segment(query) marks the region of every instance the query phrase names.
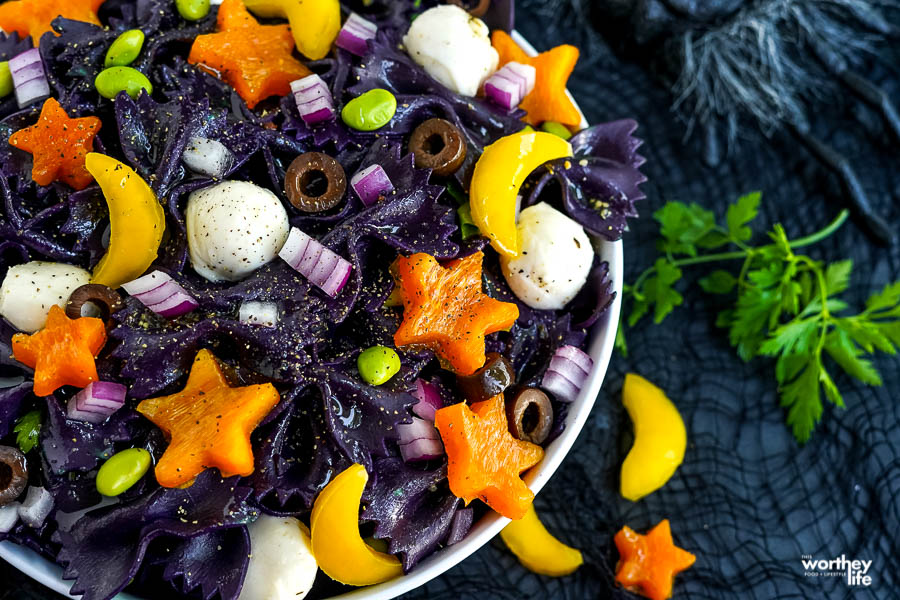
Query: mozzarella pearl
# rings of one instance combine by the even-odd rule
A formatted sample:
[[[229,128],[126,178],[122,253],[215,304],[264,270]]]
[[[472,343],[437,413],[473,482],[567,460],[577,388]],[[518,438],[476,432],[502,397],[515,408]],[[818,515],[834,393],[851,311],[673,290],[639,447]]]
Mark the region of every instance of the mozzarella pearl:
[[[0,288],[0,315],[21,331],[32,333],[41,329],[45,324],[49,310],[54,305],[64,307],[74,289],[90,282],[90,273],[82,268],[60,263],[34,261],[9,268]]]
[[[501,265],[503,273],[510,287],[519,299],[532,308],[548,310],[562,308],[575,297],[587,280],[594,257],[594,252],[589,239],[579,224],[547,204],[542,202],[522,210],[517,225],[519,256],[513,259],[501,258]]]
[[[289,517],[278,517],[262,514],[257,520],[248,526],[251,543],[251,554],[243,587],[238,600],[302,600],[313,586],[318,568],[312,553],[310,537],[306,529],[297,519]]]
[[[415,19],[403,39],[407,52],[415,62],[423,67],[433,78],[455,92],[467,96],[475,96],[486,78],[496,70],[499,60],[498,52],[491,45],[488,28],[483,21],[470,15],[463,9],[455,5],[439,5],[424,12]]]
[[[248,182],[236,181],[225,181],[214,186],[193,192],[189,198],[186,210],[186,227],[190,259],[194,270],[209,281],[239,281],[275,258],[288,237],[290,227],[287,213],[278,197],[271,191]]]

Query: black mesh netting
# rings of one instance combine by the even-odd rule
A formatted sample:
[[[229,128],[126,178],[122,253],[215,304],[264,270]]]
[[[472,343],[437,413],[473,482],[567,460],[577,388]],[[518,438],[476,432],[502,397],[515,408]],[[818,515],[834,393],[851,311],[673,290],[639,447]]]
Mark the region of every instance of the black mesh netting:
[[[535,502],[541,516],[555,535],[584,551],[586,564],[572,576],[554,580],[528,573],[495,541],[441,577],[404,597],[408,599],[582,599],[630,597],[614,587],[613,570],[618,557],[611,537],[625,523],[642,532],[667,517],[677,544],[699,556],[694,567],[678,577],[674,597],[683,599],[900,598],[900,401],[900,359],[881,356],[875,361],[884,379],[883,388],[864,387],[844,378],[838,381],[848,407],[844,411],[828,407],[811,442],[801,449],[791,437],[775,395],[772,366],[764,361],[742,364],[713,323],[719,306],[709,297],[690,290],[682,307],[660,327],[645,321],[629,331],[630,358],[615,355],[594,412],[569,457]],[[767,144],[750,135],[714,170],[702,165],[699,140],[683,141],[684,129],[670,110],[671,98],[639,65],[619,61],[589,27],[590,19],[563,2],[519,1],[517,28],[542,50],[565,41],[580,45],[583,55],[569,86],[591,122],[633,117],[639,121],[648,178],[641,219],[625,238],[626,279],[631,279],[651,261],[655,226],[647,216],[667,200],[696,201],[722,213],[726,204],[749,190],[762,189],[765,225],[781,221],[793,237],[819,229],[838,211],[839,183],[814,163],[791,137],[777,135]],[[664,488],[634,505],[618,495],[618,470],[631,442],[630,423],[620,404],[622,379],[627,371],[639,372],[664,388],[683,413],[690,434],[684,465]],[[845,102],[819,111],[813,130],[852,160],[872,200],[892,224],[900,223],[900,148],[885,137],[878,117],[848,96]],[[900,246],[877,248],[852,224],[809,251],[815,258],[853,258],[856,268],[847,299],[858,306],[874,290],[900,275]],[[870,588],[848,587],[842,578],[805,578],[800,555],[830,558],[872,559]],[[869,75],[895,99],[900,98],[900,45],[895,43],[879,64],[893,65],[893,70],[869,69]],[[0,569],[0,599],[18,587],[8,566]]]

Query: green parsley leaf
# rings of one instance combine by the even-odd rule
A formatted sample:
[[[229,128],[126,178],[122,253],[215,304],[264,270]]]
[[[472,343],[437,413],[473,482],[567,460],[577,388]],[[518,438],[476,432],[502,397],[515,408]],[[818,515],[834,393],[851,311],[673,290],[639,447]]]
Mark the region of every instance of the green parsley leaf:
[[[870,296],[866,304],[866,309],[868,312],[881,311],[892,308],[896,308],[900,301],[900,280],[886,286],[881,291]]]
[[[852,260],[844,260],[829,264],[825,272],[825,284],[828,296],[833,296],[846,290],[849,284],[849,280],[853,265]]]
[[[825,350],[832,359],[849,375],[869,385],[882,385],[882,380],[880,375],[873,365],[871,361],[862,357],[863,352],[845,331],[841,329],[836,329],[828,334],[825,343]]]
[[[716,270],[698,281],[699,284],[704,291],[715,294],[727,294],[731,292],[737,283],[737,279],[729,272],[724,270]]]
[[[678,202],[669,202],[655,212],[653,216],[661,225],[660,232],[663,238],[658,245],[661,251],[673,254],[685,254],[691,256],[697,256],[696,244],[715,228],[715,217],[713,213],[695,203],[688,205]]]
[[[39,435],[41,428],[41,412],[37,410],[33,410],[20,417],[13,428],[13,432],[17,434],[17,444],[23,453],[27,453],[37,444]]]
[[[729,206],[726,213],[726,221],[728,233],[734,239],[745,242],[750,240],[752,236],[752,230],[745,226],[756,218],[761,197],[761,192],[756,191],[740,197],[737,202]]]
[[[647,288],[652,289],[653,299],[655,303],[654,322],[658,324],[678,305],[683,302],[683,297],[679,292],[673,289],[672,285],[682,277],[681,269],[661,257],[655,262],[656,276],[647,280]]]
[[[807,362],[805,367],[797,378],[781,388],[781,405],[787,409],[787,423],[791,428],[796,439],[802,443],[807,442],[820,419],[823,409],[820,397],[819,384],[819,366],[814,363]]]

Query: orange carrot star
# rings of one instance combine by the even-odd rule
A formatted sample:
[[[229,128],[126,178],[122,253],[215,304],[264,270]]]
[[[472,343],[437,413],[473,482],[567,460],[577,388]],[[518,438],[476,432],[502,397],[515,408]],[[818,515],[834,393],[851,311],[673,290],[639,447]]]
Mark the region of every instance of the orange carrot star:
[[[544,455],[541,446],[514,438],[509,432],[503,396],[499,395],[488,400],[472,404],[471,408],[464,402],[437,410],[434,423],[438,429],[448,455],[448,481],[452,493],[466,502],[479,498],[500,514],[511,519],[522,519],[535,496],[520,477],[521,473],[539,462]]]
[[[459,375],[471,375],[485,363],[485,335],[511,327],[520,314],[516,305],[492,299],[482,292],[482,253],[478,252],[462,259],[452,261],[443,268],[432,256],[422,253],[396,259],[392,268],[404,306],[403,320],[394,337],[395,346],[415,344],[430,348]]]
[[[81,21],[101,25],[96,14],[99,8],[105,0],[17,0],[0,4],[0,28],[7,32],[16,32],[22,37],[30,35],[36,47],[41,37],[46,31],[52,31],[51,22],[59,16],[72,20]]]
[[[12,339],[12,351],[16,360],[34,369],[33,393],[38,396],[48,396],[65,384],[82,388],[99,379],[96,367],[95,358],[106,342],[106,329],[102,319],[83,317],[74,320],[67,317],[64,310],[57,305],[52,305],[44,328],[33,334],[15,334]]]
[[[492,43],[499,55],[499,67],[509,62],[516,62],[534,66],[536,70],[536,80],[535,89],[524,98],[518,107],[528,112],[524,120],[532,125],[539,125],[545,121],[555,121],[565,125],[578,126],[581,122],[581,116],[566,92],[567,81],[574,68],[579,56],[578,48],[570,45],[561,45],[533,57],[528,56],[507,33],[501,30],[495,30],[492,35]]]
[[[614,540],[621,557],[616,574],[616,580],[627,588],[637,590],[643,595],[653,600],[664,600],[671,597],[673,584],[675,575],[693,565],[696,559],[694,555],[674,545],[668,520],[664,519],[644,536],[625,526],[616,535]]]
[[[280,400],[279,393],[271,383],[241,387],[230,387],[215,356],[204,348],[196,356],[185,388],[180,392],[167,396],[143,400],[136,409],[160,428],[172,440],[154,470],[158,481],[164,487],[181,487],[191,484],[198,474],[209,468],[218,468],[224,478],[236,475],[247,476],[253,472],[254,464],[250,435],[262,420]]]
[[[219,9],[217,20],[217,33],[198,36],[193,43],[188,59],[188,63],[195,64],[231,85],[251,109],[267,97],[274,95],[284,96],[290,93],[290,82],[311,74],[310,70],[293,57],[294,39],[288,25],[261,25],[246,9],[242,0],[224,0]]]
[[[16,132],[9,137],[9,144],[33,155],[32,179],[40,185],[46,186],[56,180],[66,183],[76,190],[85,189],[94,179],[85,167],[85,156],[92,151],[93,139],[101,127],[100,119],[93,116],[78,118],[70,118],[55,98],[48,98],[44,104],[36,124]]]

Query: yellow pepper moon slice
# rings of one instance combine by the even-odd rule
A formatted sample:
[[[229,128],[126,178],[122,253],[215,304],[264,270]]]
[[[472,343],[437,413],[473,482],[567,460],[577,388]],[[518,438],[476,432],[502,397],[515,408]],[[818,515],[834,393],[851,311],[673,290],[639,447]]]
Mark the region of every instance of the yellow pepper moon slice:
[[[141,276],[156,258],[165,228],[165,216],[163,210],[151,188],[132,168],[113,158],[99,153],[87,153],[85,165],[102,190],[109,208],[110,220],[110,238],[108,250],[94,269],[90,283],[102,284],[114,289]]]
[[[470,206],[472,219],[483,235],[489,238],[494,249],[502,255],[511,259],[518,256],[518,239],[516,227],[516,206],[520,188],[529,174],[542,164],[551,160],[572,156],[572,148],[568,141],[547,132],[523,131],[502,138],[485,148],[475,167],[470,188]]]
[[[361,586],[372,585],[402,575],[401,563],[395,556],[376,551],[365,543],[359,532],[359,512],[361,496],[369,477],[363,465],[354,464],[339,474],[324,488],[315,501],[310,520],[312,551],[320,569],[333,579],[346,585]]]
[[[681,416],[674,404],[669,400],[661,389],[639,375],[627,373],[623,388],[623,403],[633,423],[634,429],[634,443],[623,463],[621,471],[621,495],[629,500],[636,501],[660,488],[669,480],[683,460],[686,446],[686,429]]]
[[[267,18],[284,18],[288,20],[297,50],[311,60],[319,60],[327,55],[342,25],[339,0],[244,0],[245,7],[258,17]]]
[[[584,562],[580,551],[564,544],[546,530],[532,504],[522,519],[511,521],[500,533],[502,540],[523,565],[534,573],[556,577],[571,574]]]

